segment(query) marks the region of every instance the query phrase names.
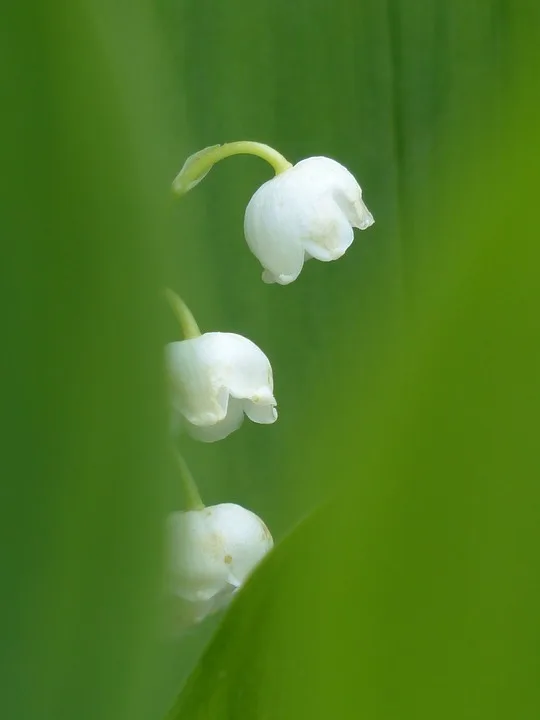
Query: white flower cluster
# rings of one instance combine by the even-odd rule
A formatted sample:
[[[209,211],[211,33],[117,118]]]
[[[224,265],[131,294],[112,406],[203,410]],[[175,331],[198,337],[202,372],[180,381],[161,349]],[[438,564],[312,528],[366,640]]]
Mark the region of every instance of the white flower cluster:
[[[292,165],[273,149],[260,143],[240,142],[207,147],[188,158],[173,184],[174,193],[181,196],[197,185],[220,159],[241,153],[258,155],[273,165],[276,175],[255,192],[245,211],[244,231],[247,244],[263,268],[262,278],[266,283],[289,284],[298,278],[306,260],[313,258],[326,262],[340,258],[351,245],[355,228],[363,230],[374,224],[373,218],[363,201],[361,188],[351,173],[337,161],[324,157],[312,157]],[[173,432],[184,430],[195,439],[205,442],[221,441],[241,426],[245,415],[256,424],[273,424],[278,417],[270,362],[264,352],[248,339],[238,334],[222,332],[200,333],[194,319],[178,297],[172,294],[174,307],[184,330],[185,340],[169,343],[165,355]],[[197,507],[170,515],[168,527],[169,571],[170,591],[189,608],[191,621],[196,622],[225,605],[273,545],[272,536],[260,518],[238,505],[227,503],[204,508],[201,502]]]

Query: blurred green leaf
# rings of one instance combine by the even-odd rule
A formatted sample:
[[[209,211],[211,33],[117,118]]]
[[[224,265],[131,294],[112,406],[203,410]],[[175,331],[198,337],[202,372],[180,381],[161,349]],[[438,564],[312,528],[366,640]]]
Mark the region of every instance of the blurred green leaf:
[[[1,715],[11,719],[134,719],[160,715],[161,707],[154,697],[163,659],[158,638],[158,591],[161,581],[163,519],[169,503],[163,465],[165,431],[161,361],[164,336],[160,295],[166,232],[164,211],[168,177],[162,165],[166,136],[154,99],[161,69],[149,2],[129,7],[129,16],[116,4],[76,0],[70,3],[41,2],[5,7],[0,64],[5,93],[1,120],[3,260],[0,268],[3,318],[2,381],[2,582]]]

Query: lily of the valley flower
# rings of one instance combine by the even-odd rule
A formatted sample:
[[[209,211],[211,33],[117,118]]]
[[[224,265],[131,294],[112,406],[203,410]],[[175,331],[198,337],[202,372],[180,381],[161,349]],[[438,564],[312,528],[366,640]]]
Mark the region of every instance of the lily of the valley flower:
[[[190,612],[190,622],[195,622],[226,605],[234,593],[245,581],[257,565],[273,546],[272,536],[263,521],[252,512],[236,504],[226,503],[197,510],[172,513],[168,519],[167,547],[169,555],[168,572],[170,593],[182,601],[183,613]]]
[[[342,256],[353,241],[353,228],[366,229],[375,221],[362,199],[362,190],[352,174],[338,162],[326,157],[313,157],[301,161],[268,181],[257,190],[247,206],[244,227],[246,240],[253,253],[259,260],[264,269],[262,277],[265,282],[285,285],[294,281],[302,270],[305,260],[313,258],[326,262],[335,260]]]
[[[232,333],[212,332],[201,334],[198,326],[189,309],[177,294],[166,288],[165,295],[182,328],[185,340],[171,343],[165,349],[166,368],[168,376],[173,430],[185,428],[196,439],[211,442],[225,438],[242,424],[245,413],[254,423],[271,424],[277,419],[276,401],[273,394],[273,378],[270,363],[265,354],[251,341],[240,335]]]
[[[225,438],[242,424],[245,414],[255,423],[270,424],[277,419],[276,401],[273,394],[273,383],[272,370],[268,358],[255,344],[243,336],[232,333],[210,332],[185,340],[171,343],[166,346],[166,363],[172,409],[180,423],[194,438],[210,443]]]
[[[342,256],[353,241],[354,227],[363,230],[375,223],[362,198],[362,190],[354,177],[343,165],[327,157],[311,157],[292,165],[274,149],[264,144],[248,141],[208,147],[189,157],[173,183],[173,191],[181,197],[203,179],[216,162],[236,154],[252,154],[268,160],[277,174],[258,189],[248,204],[245,215],[244,230],[247,244],[263,266],[263,280],[268,283],[289,284],[298,277],[306,260],[313,258],[326,262],[337,259]]]

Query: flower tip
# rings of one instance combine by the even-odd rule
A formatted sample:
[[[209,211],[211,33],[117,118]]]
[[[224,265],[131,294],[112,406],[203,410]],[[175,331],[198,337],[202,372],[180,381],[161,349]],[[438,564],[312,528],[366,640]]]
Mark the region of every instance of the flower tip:
[[[328,258],[330,261],[334,261],[340,258],[344,255],[347,250],[349,246],[343,247],[342,245],[341,247],[337,247],[328,251]]]
[[[270,271],[265,269],[262,274],[262,279],[265,284],[272,284],[287,285],[292,283],[298,276],[297,274],[293,275],[287,274],[280,274],[276,276]]]
[[[360,225],[358,226],[360,230],[364,230],[368,228],[373,225],[375,221],[372,215],[368,212],[364,217]]]
[[[367,229],[375,223],[374,217],[368,209],[364,202],[360,199],[355,205],[355,209],[357,214],[357,220],[355,225],[358,229],[363,230]]]

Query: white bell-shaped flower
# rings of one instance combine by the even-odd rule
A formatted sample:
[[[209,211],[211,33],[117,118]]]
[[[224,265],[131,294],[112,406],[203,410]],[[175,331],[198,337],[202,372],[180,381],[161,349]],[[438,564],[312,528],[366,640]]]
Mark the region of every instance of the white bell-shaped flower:
[[[281,172],[261,186],[252,197],[246,209],[244,227],[246,240],[252,252],[259,260],[264,269],[263,280],[269,283],[289,284],[299,276],[306,259],[314,258],[325,262],[335,260],[342,256],[353,241],[353,228],[366,229],[374,223],[373,217],[362,200],[362,190],[352,174],[338,162],[326,157],[310,157]]]
[[[218,332],[209,332],[193,338],[171,343],[166,346],[166,362],[170,388],[170,395],[173,412],[173,422],[179,419],[180,423],[195,438],[209,443],[226,437],[241,425],[245,414],[255,423],[270,424],[277,419],[276,401],[273,394],[273,379],[271,366],[267,357],[253,342],[238,334]]]
[[[273,546],[272,536],[263,521],[252,512],[236,504],[225,503],[200,509],[174,513],[169,516],[167,544],[168,554],[168,576],[170,592],[184,603],[184,612],[189,610],[192,621],[197,621],[227,604],[233,594],[243,583],[257,565]]]

